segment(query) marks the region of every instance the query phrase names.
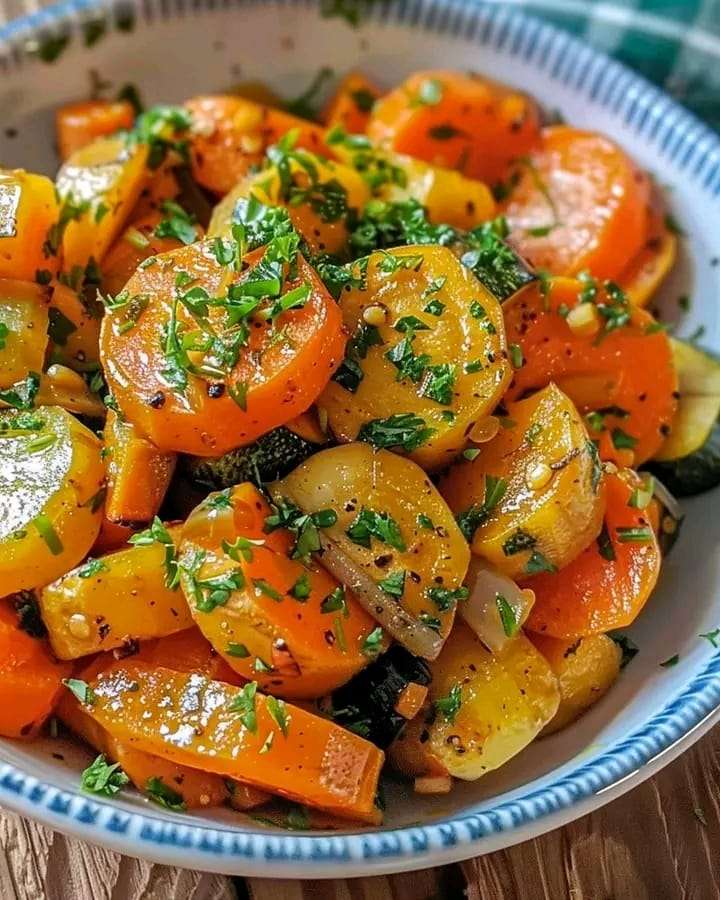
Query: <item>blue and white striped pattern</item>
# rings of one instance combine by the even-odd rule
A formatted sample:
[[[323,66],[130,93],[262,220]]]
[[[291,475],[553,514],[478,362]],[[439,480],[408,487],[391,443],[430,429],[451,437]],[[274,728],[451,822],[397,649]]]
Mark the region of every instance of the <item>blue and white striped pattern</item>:
[[[585,811],[600,791],[611,790],[662,754],[672,754],[672,747],[702,729],[720,706],[720,654],[716,654],[677,696],[636,730],[561,776],[550,774],[539,787],[513,800],[483,802],[473,811],[424,825],[349,834],[308,835],[224,826],[211,827],[190,817],[152,809],[134,812],[78,793],[65,792],[28,775],[8,762],[0,764],[0,803],[52,826],[131,854],[142,854],[162,862],[205,868],[249,874],[282,876],[354,875],[421,867],[467,857],[528,837]],[[568,35],[508,7],[455,0],[406,0],[372,7],[369,21],[452,35],[523,61],[558,85],[582,95],[595,108],[617,118],[700,190],[710,204],[720,193],[720,142],[714,133],[651,84]],[[96,17],[107,9],[89,0],[68,0],[0,28],[0,57],[6,66],[41,65],[26,58],[23,48],[39,29],[68,28],[71,34],[91,9]],[[146,0],[137,8],[138,28],[144,18],[171,17],[190,6],[194,11],[260,5],[273,0]],[[315,0],[287,0],[277,5],[316,6]]]

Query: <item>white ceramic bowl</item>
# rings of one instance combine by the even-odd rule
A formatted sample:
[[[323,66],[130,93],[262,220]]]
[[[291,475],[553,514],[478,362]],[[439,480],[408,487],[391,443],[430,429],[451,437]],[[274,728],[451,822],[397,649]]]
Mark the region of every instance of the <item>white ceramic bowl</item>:
[[[246,2],[235,0],[145,0],[135,11],[131,32],[112,25],[91,47],[84,46],[82,22],[106,17],[103,6],[78,0],[47,9],[0,30],[0,157],[4,164],[54,172],[52,111],[63,101],[87,96],[91,82],[138,83],[147,102],[180,101],[194,93],[221,90],[243,79],[262,79],[286,95],[298,94],[322,63],[341,73],[357,66],[389,87],[415,68],[444,67],[478,70],[528,90],[575,124],[601,130],[617,140],[666,186],[673,213],[685,232],[681,262],[663,290],[663,309],[677,313],[676,297],[686,292],[695,299],[678,332],[687,335],[703,323],[706,345],[720,351],[720,267],[713,257],[720,254],[720,144],[716,136],[646,81],[561,32],[503,7],[448,0],[418,0],[376,7],[360,31],[340,20],[320,18],[315,2]],[[0,740],[0,804],[78,837],[147,859],[207,870],[276,877],[344,877],[419,868],[465,858],[525,840],[600,806],[649,776],[692,743],[717,720],[720,701],[720,655],[699,635],[720,626],[720,577],[718,491],[685,503],[687,517],[679,542],[663,570],[660,586],[630,633],[640,651],[611,692],[578,723],[552,737],[534,743],[502,770],[439,799],[417,797],[401,783],[389,783],[386,825],[380,829],[327,834],[276,832],[224,811],[190,814],[168,813],[129,791],[110,801],[80,794],[77,776],[89,757],[81,748],[48,740],[30,744]],[[52,66],[27,53],[60,28],[72,37]],[[677,652],[680,660],[672,669],[658,664]]]

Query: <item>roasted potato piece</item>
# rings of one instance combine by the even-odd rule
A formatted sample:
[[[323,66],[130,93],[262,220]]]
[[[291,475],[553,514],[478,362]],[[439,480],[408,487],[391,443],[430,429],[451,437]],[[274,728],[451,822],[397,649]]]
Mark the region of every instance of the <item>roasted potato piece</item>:
[[[503,319],[499,303],[454,256],[449,249],[437,246],[414,246],[372,253],[359,286],[343,293],[340,301],[345,327],[352,333],[345,360],[317,402],[327,412],[329,425],[338,439],[347,442],[357,438],[370,440],[378,445],[403,449],[424,468],[436,468],[446,464],[465,446],[474,425],[490,413],[502,395],[511,375],[506,349]],[[401,425],[400,419],[413,426],[393,442],[393,436],[385,433],[389,425]]]
[[[321,451],[308,459],[284,479],[269,486],[277,505],[288,501],[307,514],[316,515],[327,509],[333,511],[337,520],[322,529],[322,564],[354,592],[362,604],[393,636],[415,654],[431,659],[437,656],[452,625],[456,600],[466,594],[461,587],[469,562],[469,549],[447,506],[425,473],[414,462],[384,450],[375,451],[369,444],[354,443]]]
[[[72,272],[75,267],[85,268],[90,260],[100,263],[139,197],[146,179],[147,145],[137,144],[130,148],[122,137],[108,137],[99,139],[73,153],[62,166],[57,176],[57,190],[62,202],[60,218],[64,225],[62,236],[63,271]]]
[[[491,654],[465,624],[458,622],[437,660],[431,664],[433,678],[430,689],[431,707],[416,717],[389,750],[390,762],[405,775],[418,776],[446,773],[463,780],[475,780],[504,764],[532,741],[557,712],[560,696],[558,682],[549,664],[524,635],[520,634],[499,654]]]
[[[43,619],[47,627],[53,649],[60,659],[72,659],[102,650],[134,646],[137,641],[167,635],[192,626],[192,617],[181,591],[170,586],[175,572],[166,562],[168,547],[172,553],[172,543],[163,543],[163,538],[172,542],[178,538],[178,529],[166,530],[155,526],[153,533],[159,538],[155,541],[148,535],[148,543],[117,551],[97,559],[89,560],[42,589],[39,596]]]
[[[560,692],[560,703],[556,714],[543,730],[545,735],[559,730],[578,718],[607,692],[619,675],[622,658],[620,646],[607,635],[601,634],[568,641],[530,633],[529,639],[549,663],[558,681]]]
[[[211,494],[189,517],[182,531],[180,567],[182,584],[194,619],[205,636],[235,671],[274,694],[294,698],[317,698],[346,682],[386,646],[386,640],[368,640],[377,625],[349,591],[345,591],[329,573],[317,565],[305,565],[299,557],[307,553],[300,536],[296,545],[289,530],[279,527],[268,534],[271,510],[260,491],[248,483],[227,491]]]
[[[0,586],[4,595],[46,584],[75,565],[87,554],[99,532],[105,471],[100,456],[100,443],[93,433],[63,409],[56,407],[40,407],[28,412],[0,411]]]
[[[0,279],[0,389],[6,389],[26,378],[30,372],[39,374],[43,370],[48,340],[48,314],[49,292],[47,288],[31,282]]]
[[[47,177],[22,170],[0,170],[0,277],[33,282],[41,271],[51,276],[57,273],[59,263],[54,232],[59,215],[54,183]]]
[[[594,446],[590,442],[583,422],[572,402],[553,384],[525,400],[509,405],[506,424],[492,441],[481,446],[479,455],[475,459],[453,466],[441,482],[440,489],[472,544],[473,552],[488,559],[498,570],[513,578],[561,568],[575,558],[600,532],[604,507],[602,473]]]

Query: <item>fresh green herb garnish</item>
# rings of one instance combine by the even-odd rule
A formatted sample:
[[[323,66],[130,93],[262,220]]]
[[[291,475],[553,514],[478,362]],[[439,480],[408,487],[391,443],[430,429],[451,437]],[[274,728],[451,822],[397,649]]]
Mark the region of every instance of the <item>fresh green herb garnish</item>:
[[[377,656],[382,648],[384,634],[381,627],[377,626],[367,636],[362,643],[360,649],[363,654],[370,657]]]
[[[462,705],[462,692],[460,684],[455,684],[451,687],[447,696],[439,698],[434,701],[434,705],[437,711],[442,714],[446,721],[453,723]]]
[[[226,648],[226,655],[237,658],[248,658],[250,654],[249,650],[244,644],[235,642],[229,642]]]
[[[370,549],[372,537],[402,552],[406,550],[406,545],[402,537],[399,525],[388,513],[374,511],[364,506],[345,532],[354,543]]]
[[[236,712],[240,714],[240,720],[245,728],[252,733],[257,733],[256,694],[258,686],[256,682],[252,681],[243,686],[231,701],[228,707],[230,712]]]
[[[481,504],[475,504],[468,509],[458,514],[456,520],[467,541],[471,542],[477,528],[485,522],[504,496],[507,489],[507,480],[490,475],[485,475],[484,498]]]
[[[164,565],[165,569],[165,584],[169,589],[174,590],[179,586],[179,573],[176,549],[172,538],[166,527],[156,515],[150,526],[146,529],[133,535],[128,539],[128,543],[137,546],[149,546],[157,542],[165,547]]]
[[[145,792],[151,800],[161,806],[173,811],[183,811],[187,809],[186,804],[182,795],[167,785],[160,777],[154,776],[147,779],[145,787]]]
[[[129,778],[121,768],[119,763],[108,764],[104,755],[101,754],[81,773],[81,789],[86,792],[106,796],[112,796],[120,791],[122,787],[129,783]]]
[[[540,551],[533,550],[526,564],[525,569],[526,574],[531,575],[542,573],[555,573],[558,571],[557,566],[550,562]]]
[[[265,708],[269,714],[279,727],[283,735],[287,737],[289,728],[290,718],[286,705],[283,700],[276,698],[272,695],[268,695],[265,700]]]
[[[383,419],[376,419],[366,423],[360,428],[357,439],[369,443],[378,448],[401,448],[407,452],[411,452],[428,442],[435,433],[435,429],[427,426],[425,420],[411,412],[393,415]]]
[[[327,614],[339,611],[347,618],[350,614],[345,594],[344,587],[338,586],[329,594],[323,600],[320,607],[321,613]]]
[[[463,586],[453,589],[440,586],[436,586],[429,589],[427,593],[430,599],[440,611],[444,612],[453,608],[457,602],[465,600],[469,597],[469,589]]]
[[[307,600],[311,593],[311,584],[307,572],[303,572],[290,589],[289,594],[302,603]]]
[[[396,598],[400,598],[403,596],[405,585],[406,571],[401,569],[393,572],[378,582],[378,586],[386,593]]]
[[[80,702],[86,705],[91,705],[95,702],[96,696],[89,684],[84,680],[73,678],[62,679],[62,682],[73,694]]]
[[[496,605],[504,632],[507,637],[512,637],[519,631],[519,623],[514,609],[502,594],[496,592]]]
[[[46,544],[52,555],[58,555],[62,553],[64,548],[61,540],[48,516],[44,513],[40,513],[31,521]]]
[[[103,571],[109,571],[109,568],[105,562],[101,559],[88,559],[84,565],[79,569],[77,573],[80,578],[87,579],[91,578]]]

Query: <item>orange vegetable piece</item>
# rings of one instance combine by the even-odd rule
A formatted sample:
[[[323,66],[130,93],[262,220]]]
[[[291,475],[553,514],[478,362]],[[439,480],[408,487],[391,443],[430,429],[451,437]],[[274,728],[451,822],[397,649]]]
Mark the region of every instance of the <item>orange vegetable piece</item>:
[[[267,147],[275,143],[291,129],[299,129],[297,146],[327,157],[334,156],[325,144],[325,129],[317,124],[301,119],[281,110],[237,96],[228,95],[198,96],[185,103],[192,116],[193,124],[190,136],[192,173],[197,183],[220,195],[228,193],[249,170],[263,161]]]
[[[508,344],[516,343],[522,350],[524,363],[516,372],[506,396],[510,402],[553,381],[572,399],[582,413],[601,411],[603,429],[598,432],[590,428],[591,436],[598,439],[601,458],[623,465],[639,465],[654,455],[668,434],[677,402],[677,378],[669,340],[664,331],[655,329],[655,319],[645,310],[630,306],[625,308],[630,317],[628,323],[610,331],[605,331],[605,319],[598,312],[595,330],[581,334],[571,328],[572,313],[580,304],[579,296],[585,285],[575,279],[555,278],[549,284],[545,298],[542,286],[533,283],[503,305]],[[598,285],[597,303],[610,302],[603,288]],[[559,312],[571,311],[568,317]]]
[[[197,578],[231,576],[241,568],[245,585],[232,593],[227,602],[211,610],[201,609],[185,576],[181,580],[193,617],[204,635],[237,673],[249,680],[256,680],[260,688],[282,697],[312,699],[324,695],[344,683],[368,664],[369,658],[360,648],[377,624],[347,589],[340,595],[336,606],[331,602],[341,584],[321,566],[305,566],[300,560],[288,558],[294,541],[286,529],[265,532],[265,519],[272,512],[261,492],[247,482],[234,488],[229,497],[233,513],[212,510],[206,500],[190,515],[183,529],[180,545],[180,562],[188,562],[204,549],[207,555]],[[231,559],[222,549],[222,540],[232,544],[240,537],[254,543],[246,558]],[[301,595],[292,594],[299,582],[305,588]],[[259,672],[258,659],[266,665]]]
[[[175,469],[176,455],[158,450],[150,441],[143,437],[131,423],[124,421],[112,410],[108,410],[104,434],[107,457],[107,493],[105,505],[105,517],[112,522],[123,524],[145,523],[151,521],[158,511],[169,485]]]
[[[616,278],[634,256],[640,252],[647,239],[647,210],[650,192],[649,179],[617,145],[604,136],[566,126],[554,126],[543,130],[541,146],[516,168],[515,175],[519,180],[512,188],[503,210],[511,229],[511,241],[520,254],[536,267],[557,275],[571,275],[587,269],[597,278]]]
[[[648,236],[644,246],[640,251],[628,264],[624,270],[618,277],[618,281],[628,297],[629,301],[637,306],[646,307],[673,266],[677,255],[677,236],[666,227],[664,215],[658,210],[654,210],[649,214]]]
[[[657,581],[661,560],[661,553],[646,510],[629,506],[632,493],[642,482],[632,471],[606,475],[607,506],[604,532],[572,562],[558,573],[541,573],[524,582],[535,592],[535,602],[525,627],[532,631],[558,638],[566,639],[601,633],[630,625],[641,611]]]
[[[29,736],[36,733],[53,709],[62,686],[61,680],[71,674],[72,664],[57,662],[51,654],[45,641],[31,636],[19,627],[17,613],[7,601],[0,604],[0,735],[13,738]]]
[[[136,531],[132,527],[110,522],[104,515],[101,524],[100,531],[89,554],[95,558],[104,554],[121,548],[125,546],[129,538]]]
[[[102,292],[114,297],[121,292],[140,264],[148,258],[172,251],[183,246],[182,242],[172,237],[158,237],[155,233],[156,226],[165,216],[158,209],[148,213],[141,218],[133,220],[114,243],[103,260],[102,269]],[[203,229],[196,224],[198,238],[202,237]]]
[[[149,778],[158,778],[168,787],[180,794],[187,809],[211,807],[228,801],[235,809],[248,809],[268,801],[270,795],[249,786],[234,781],[231,791],[226,780],[217,775],[168,761],[158,756],[138,750],[116,739],[91,717],[70,691],[65,691],[61,696],[58,706],[58,715],[67,727],[106,757],[118,763],[138,790],[145,792]],[[102,654],[80,672],[78,677],[88,682],[116,662],[111,654]],[[173,648],[183,649],[179,641],[171,641]],[[162,640],[149,643],[158,645]],[[177,637],[186,635],[180,632]],[[141,653],[146,649],[144,644]]]
[[[206,639],[198,627],[190,627],[176,633],[152,640],[143,642],[133,660],[157,667],[169,668],[181,672],[195,672],[212,679],[240,685],[246,681],[232,669]]]
[[[53,275],[57,274],[59,262],[56,246],[50,246],[48,240],[59,218],[59,207],[53,182],[45,176],[27,172],[21,169],[9,170],[0,168],[0,278],[6,278],[34,282],[39,271],[46,271]]]
[[[416,72],[394,90],[380,99],[373,108],[368,128],[368,136],[383,149],[408,154],[436,165],[460,170],[464,175],[493,184],[503,179],[511,161],[531,151],[539,140],[539,116],[536,104],[523,94],[480,76],[441,70]]]
[[[339,308],[308,263],[298,255],[297,280],[287,282],[287,291],[306,282],[312,290],[303,307],[280,314],[274,327],[267,321],[258,320],[224,387],[208,392],[208,382],[191,375],[185,397],[169,389],[162,375],[167,363],[163,348],[166,327],[171,315],[177,273],[184,270],[213,297],[222,293],[228,276],[238,277],[216,263],[209,243],[198,243],[158,257],[154,265],[138,270],[125,287],[131,296],[146,295],[153,299],[130,330],[122,333],[123,310],[105,315],[101,331],[101,352],[110,388],[127,418],[161,450],[183,452],[203,456],[218,456],[232,448],[252,442],[260,435],[296,417],[313,403],[344,356],[345,338]],[[247,386],[245,410],[233,399],[229,392]],[[262,257],[262,249],[248,256],[247,262],[253,267]],[[195,327],[188,313],[179,309],[178,320]],[[281,329],[287,340],[274,340]]]
[[[168,760],[229,777],[238,778],[254,786],[349,819],[374,823],[379,818],[374,802],[384,754],[371,743],[332,722],[285,703],[284,729],[278,722],[277,706],[270,706],[270,699],[258,693],[250,705],[256,721],[247,725],[247,716],[231,707],[241,703],[241,689],[197,675],[184,674],[127,660],[100,674],[92,684],[96,699],[86,710],[116,738],[137,749],[156,754]],[[180,732],[184,740],[175,740]]]
[[[63,105],[56,112],[56,129],[58,148],[61,160],[67,159],[72,153],[100,137],[109,136],[120,130],[126,130],[132,127],[135,115],[132,105],[126,101],[91,100]]]
[[[350,72],[345,76],[321,113],[321,120],[330,128],[338,126],[350,134],[360,134],[366,132],[373,105],[382,93],[377,86],[359,72]]]

